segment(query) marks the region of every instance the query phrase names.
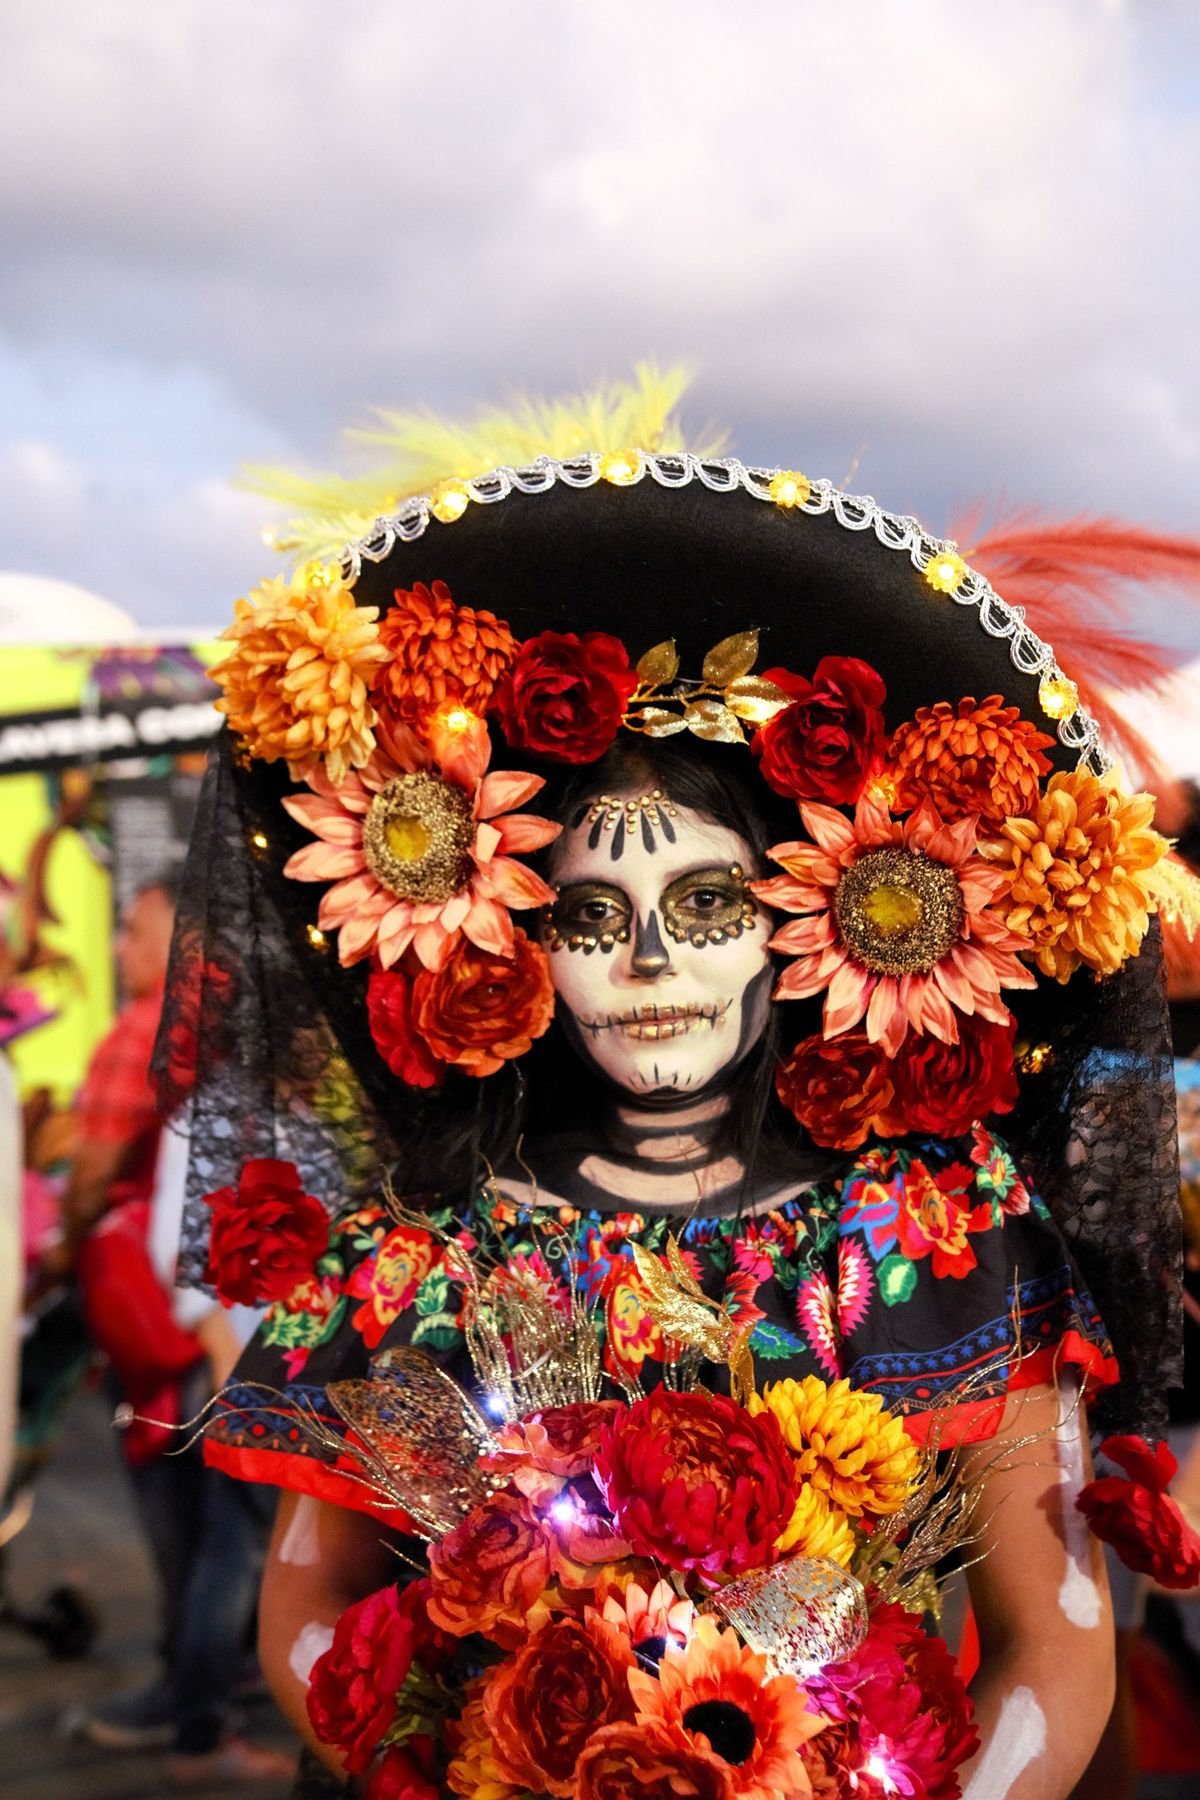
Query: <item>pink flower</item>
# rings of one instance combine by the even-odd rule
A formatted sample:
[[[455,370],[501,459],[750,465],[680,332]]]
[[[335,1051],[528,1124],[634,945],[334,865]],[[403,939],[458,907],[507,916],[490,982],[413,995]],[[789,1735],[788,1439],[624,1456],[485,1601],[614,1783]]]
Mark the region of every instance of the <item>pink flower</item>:
[[[906,820],[895,820],[869,790],[860,799],[852,822],[827,805],[800,805],[801,817],[814,841],[779,844],[769,854],[787,873],[750,884],[758,899],[800,917],[788,922],[771,940],[771,947],[795,955],[776,987],[776,998],[804,998],[825,990],[824,1035],[830,1039],[852,1029],[865,1017],[867,1038],[894,1057],[910,1028],[956,1044],[960,1013],[1007,1025],[1010,1015],[1000,999],[1001,988],[1033,988],[1036,978],[1017,958],[1025,941],[1009,931],[990,905],[1004,887],[1003,876],[976,852],[977,818],[945,822],[928,799]]]
[[[514,935],[510,913],[548,904],[554,897],[546,883],[515,857],[550,843],[562,827],[541,817],[514,811],[544,786],[542,777],[511,771],[487,772],[491,744],[483,720],[464,714],[451,715],[460,729],[438,718],[431,727],[430,749],[408,727],[380,728],[378,745],[368,764],[335,786],[319,769],[307,777],[311,793],[286,797],[283,807],[317,838],[290,857],[283,872],[294,879],[331,883],[321,900],[317,920],[322,931],[337,930],[339,959],[346,966],[373,954],[384,969],[394,966],[410,947],[427,969],[438,970],[462,935],[491,955],[512,956]]]

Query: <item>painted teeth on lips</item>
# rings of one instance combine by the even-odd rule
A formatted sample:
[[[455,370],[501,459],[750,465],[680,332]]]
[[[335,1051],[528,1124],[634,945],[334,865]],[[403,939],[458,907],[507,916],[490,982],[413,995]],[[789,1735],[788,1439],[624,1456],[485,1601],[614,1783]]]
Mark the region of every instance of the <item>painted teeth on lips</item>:
[[[718,1028],[733,1002],[727,1001],[720,1005],[698,1002],[683,1004],[647,1004],[620,1014],[612,1014],[582,1022],[594,1035],[606,1030],[619,1030],[624,1036],[637,1040],[656,1041],[692,1032]]]

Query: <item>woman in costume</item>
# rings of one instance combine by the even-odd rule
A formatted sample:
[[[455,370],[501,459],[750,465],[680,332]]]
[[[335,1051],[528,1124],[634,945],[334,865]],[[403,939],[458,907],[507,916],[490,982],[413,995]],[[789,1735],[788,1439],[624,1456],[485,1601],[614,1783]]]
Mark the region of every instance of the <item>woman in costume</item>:
[[[343,1608],[396,1574],[379,1516],[344,1460],[317,1456],[300,1422],[332,1382],[365,1376],[379,1351],[407,1343],[461,1365],[463,1336],[438,1239],[380,1203],[379,1179],[527,1271],[540,1255],[539,1217],[569,1231],[603,1317],[605,1369],[653,1376],[661,1344],[628,1248],[676,1238],[705,1289],[753,1324],[751,1349],[765,1377],[846,1376],[924,1433],[987,1447],[985,1553],[969,1572],[982,1656],[974,1691],[981,1746],[963,1781],[968,1796],[1063,1800],[1086,1764],[1111,1702],[1111,1627],[1102,1563],[1073,1506],[1087,1475],[1086,1408],[1154,1437],[1176,1331],[1170,1073],[1153,906],[1151,804],[1119,795],[1068,674],[950,545],[800,474],[631,450],[578,456],[443,487],[373,528],[341,568],[311,565],[240,603],[221,680],[229,723],[201,808],[159,1057],[168,1083],[194,1066],[192,1269],[227,1294],[274,1302],[208,1441],[217,1465],[285,1490],[261,1607],[263,1660],[282,1706],[311,1742],[304,1688]],[[804,1549],[829,1555],[846,1520],[815,1502]]]

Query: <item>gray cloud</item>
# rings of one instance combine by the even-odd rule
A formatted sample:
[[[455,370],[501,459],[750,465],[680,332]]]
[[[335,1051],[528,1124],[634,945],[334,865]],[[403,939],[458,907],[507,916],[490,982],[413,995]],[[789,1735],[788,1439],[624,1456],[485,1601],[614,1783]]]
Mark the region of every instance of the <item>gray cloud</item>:
[[[0,210],[0,392],[21,395],[8,453],[20,478],[0,486],[4,559],[94,583],[150,620],[225,616],[229,594],[262,571],[257,507],[219,485],[240,456],[329,461],[337,427],[378,404],[462,406],[519,385],[544,390],[623,370],[646,352],[690,358],[699,370],[693,412],[729,424],[742,451],[840,477],[858,455],[856,486],[935,522],[979,495],[1130,514],[1171,527],[1193,524],[1200,430],[1192,195],[1200,162],[1195,25],[1185,7],[1138,11],[1076,3],[968,9],[940,0],[915,8],[615,0],[605,6],[327,4],[304,0],[79,8],[72,0],[11,0],[5,24]]]

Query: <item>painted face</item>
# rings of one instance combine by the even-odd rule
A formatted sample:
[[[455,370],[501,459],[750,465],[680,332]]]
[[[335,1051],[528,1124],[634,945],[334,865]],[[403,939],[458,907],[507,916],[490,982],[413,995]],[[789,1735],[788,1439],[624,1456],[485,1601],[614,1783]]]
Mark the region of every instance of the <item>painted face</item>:
[[[641,1096],[699,1094],[746,1055],[765,1029],[771,982],[767,917],[744,885],[757,874],[749,847],[739,835],[657,795],[607,798],[592,806],[559,840],[551,874],[559,897],[544,917],[543,931],[562,1024],[583,1058],[622,1089]]]

